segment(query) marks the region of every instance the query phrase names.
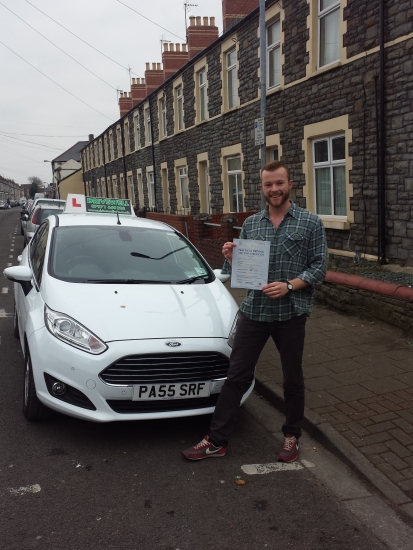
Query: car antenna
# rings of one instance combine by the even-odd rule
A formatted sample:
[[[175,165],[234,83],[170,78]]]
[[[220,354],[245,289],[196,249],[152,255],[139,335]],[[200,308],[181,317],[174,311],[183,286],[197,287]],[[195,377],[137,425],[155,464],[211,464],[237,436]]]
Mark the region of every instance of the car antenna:
[[[117,212],[117,216],[118,220],[117,224],[120,225],[121,225],[121,223],[119,217],[119,212]]]

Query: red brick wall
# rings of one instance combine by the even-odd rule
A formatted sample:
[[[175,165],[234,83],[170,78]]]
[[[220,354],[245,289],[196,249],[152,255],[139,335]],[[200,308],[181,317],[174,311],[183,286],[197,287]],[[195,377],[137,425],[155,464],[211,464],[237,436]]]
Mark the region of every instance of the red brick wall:
[[[230,24],[233,19],[237,19],[242,18],[247,15],[252,11],[259,6],[259,0],[223,0],[222,4],[223,16],[223,26],[224,30]]]

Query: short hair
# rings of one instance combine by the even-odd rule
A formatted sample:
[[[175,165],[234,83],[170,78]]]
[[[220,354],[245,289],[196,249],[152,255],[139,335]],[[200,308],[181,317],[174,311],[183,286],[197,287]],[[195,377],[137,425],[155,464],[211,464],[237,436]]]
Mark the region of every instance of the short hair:
[[[261,175],[263,171],[267,171],[272,172],[279,169],[280,168],[284,168],[286,172],[288,181],[292,180],[291,179],[291,176],[289,167],[282,161],[276,161],[274,160],[264,165],[264,166],[261,171]]]

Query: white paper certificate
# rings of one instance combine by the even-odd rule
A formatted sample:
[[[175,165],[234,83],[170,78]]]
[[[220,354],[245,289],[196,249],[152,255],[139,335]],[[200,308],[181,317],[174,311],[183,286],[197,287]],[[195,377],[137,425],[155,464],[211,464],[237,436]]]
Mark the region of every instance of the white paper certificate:
[[[232,265],[231,284],[231,288],[239,288],[259,290],[268,283],[268,278],[270,251],[270,242],[266,241],[245,239],[234,239],[233,241],[236,245],[233,249]]]

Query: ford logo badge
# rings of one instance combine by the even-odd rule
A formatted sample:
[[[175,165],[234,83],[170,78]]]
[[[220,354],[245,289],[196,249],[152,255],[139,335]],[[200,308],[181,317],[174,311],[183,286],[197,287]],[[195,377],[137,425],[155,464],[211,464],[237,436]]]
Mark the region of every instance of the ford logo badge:
[[[182,345],[180,342],[176,341],[169,341],[164,344],[172,348],[179,347]]]

